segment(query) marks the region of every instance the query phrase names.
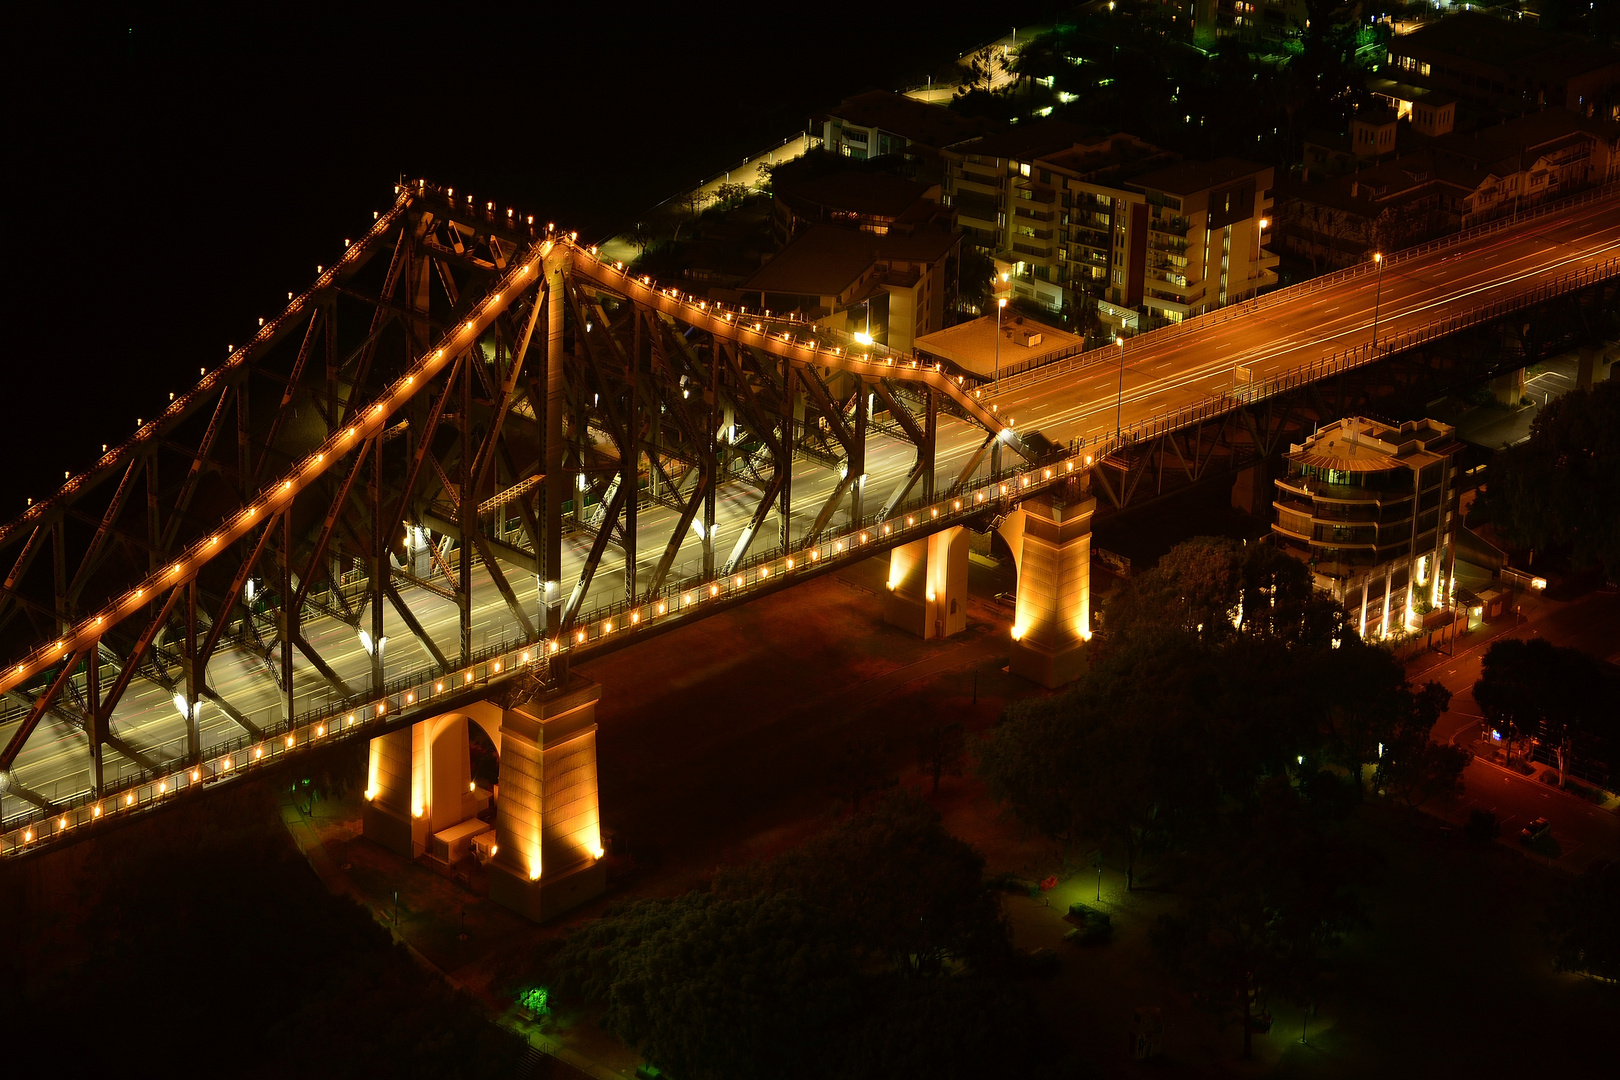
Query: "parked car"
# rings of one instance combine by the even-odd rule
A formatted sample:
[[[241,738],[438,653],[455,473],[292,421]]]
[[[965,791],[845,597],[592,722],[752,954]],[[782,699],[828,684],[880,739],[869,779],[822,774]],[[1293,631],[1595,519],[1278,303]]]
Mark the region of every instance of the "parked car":
[[[1550,834],[1550,822],[1545,817],[1535,819],[1522,829],[1520,835],[1521,843],[1530,844]]]

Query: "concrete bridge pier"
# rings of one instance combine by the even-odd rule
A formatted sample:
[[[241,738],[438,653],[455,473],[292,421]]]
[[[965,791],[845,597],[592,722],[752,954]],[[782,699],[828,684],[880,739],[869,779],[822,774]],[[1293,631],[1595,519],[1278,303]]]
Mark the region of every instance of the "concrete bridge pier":
[[[1492,380],[1490,386],[1492,395],[1498,403],[1516,409],[1525,393],[1526,385],[1525,368],[1519,368],[1499,375]]]
[[[1091,522],[1097,503],[1092,497],[1066,502],[1060,498],[1044,497],[1028,501],[1006,517],[999,531],[1013,554],[1017,571],[1017,598],[1010,668],[1012,672],[1052,689],[1080,678],[1088,668],[1087,644],[1091,636],[1089,593]]]
[[[490,793],[478,791],[471,777],[467,725],[476,722],[493,741],[499,758],[499,784],[489,882],[490,898],[536,921],[544,921],[605,891],[606,878],[601,842],[595,748],[595,705],[600,696],[600,685],[576,675],[562,688],[541,693],[508,709],[493,701],[474,702],[371,740],[363,828],[365,837],[410,859],[432,851],[435,837],[474,819],[488,804]]]
[[[602,691],[599,684],[573,673],[565,686],[543,692],[503,712],[500,765],[501,787],[496,820],[497,849],[490,865],[490,898],[535,921],[545,921],[606,891],[598,802],[595,707]]]
[[[959,525],[891,550],[884,615],[886,623],[902,628],[927,640],[948,637],[966,628],[969,539],[966,529]]]

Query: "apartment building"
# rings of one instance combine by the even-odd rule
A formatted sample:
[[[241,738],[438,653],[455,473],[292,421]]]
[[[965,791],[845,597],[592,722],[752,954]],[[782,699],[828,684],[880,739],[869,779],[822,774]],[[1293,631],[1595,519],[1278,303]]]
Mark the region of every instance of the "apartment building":
[[[1231,158],[1194,164],[1127,134],[1112,134],[1049,119],[944,149],[944,197],[968,243],[994,260],[998,279],[1005,275],[1005,291],[1058,313],[1094,298],[1104,324],[1117,329],[1137,330],[1144,320],[1172,323],[1248,296],[1276,283],[1275,258],[1263,248],[1271,204],[1272,168]]]
[[[1386,55],[1391,74],[1404,82],[1441,90],[1513,115],[1555,106],[1584,116],[1620,119],[1620,51],[1585,40],[1542,31],[1521,20],[1510,21],[1478,11],[1466,10],[1391,40]]]
[[[946,311],[954,309],[961,236],[943,228],[893,229],[881,234],[833,225],[818,224],[808,227],[730,296],[740,304],[779,313],[795,312],[818,324],[838,331],[870,333],[875,340],[898,352],[910,352],[916,338],[944,327]]]
[[[1620,122],[1581,116],[1563,109],[1547,109],[1476,130],[1424,136],[1415,108],[1411,118],[1400,121],[1393,152],[1362,162],[1353,172],[1333,177],[1335,160],[1325,159],[1317,144],[1307,142],[1307,177],[1279,185],[1278,210],[1280,248],[1325,270],[1365,261],[1373,250],[1395,250],[1533,206],[1581,189],[1620,179]],[[1353,159],[1341,156],[1338,160],[1348,167]]]
[[[889,156],[902,157],[925,178],[937,174],[939,149],[989,132],[997,125],[984,118],[965,117],[941,105],[922,102],[892,91],[870,91],[851,98],[811,121],[811,130],[821,133],[821,148],[832,154],[858,160]]]
[[[1323,427],[1287,455],[1287,474],[1275,481],[1273,540],[1278,546],[1310,567],[1316,587],[1343,603],[1361,636],[1380,638],[1418,627],[1425,613],[1446,605],[1452,585],[1451,570],[1458,520],[1458,481],[1456,456],[1461,447],[1451,426],[1430,420],[1390,424],[1353,416]]]

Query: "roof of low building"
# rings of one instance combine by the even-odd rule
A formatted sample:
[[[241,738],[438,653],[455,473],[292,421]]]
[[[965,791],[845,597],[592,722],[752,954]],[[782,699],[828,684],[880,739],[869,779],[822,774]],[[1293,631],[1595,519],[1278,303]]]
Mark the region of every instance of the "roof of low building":
[[[988,315],[924,335],[915,340],[918,352],[952,362],[964,370],[986,376],[993,375],[998,362],[1005,366],[1077,348],[1083,343],[1081,338],[1028,316],[1004,311],[1001,316],[999,353],[997,345],[998,321],[995,314]],[[1041,339],[1034,345],[1026,344],[1035,333]]]
[[[898,218],[929,190],[928,185],[896,175],[852,170],[844,170],[831,174],[777,184],[774,194],[790,203],[800,201],[842,211],[888,218]]]
[[[943,230],[922,228],[911,233],[891,232],[882,236],[868,231],[817,224],[804,231],[739,288],[746,292],[762,292],[801,296],[838,296],[878,262],[934,263],[960,242],[960,234]]]
[[[856,125],[888,131],[905,137],[908,141],[935,148],[946,146],[983,134],[993,127],[993,122],[980,118],[966,117],[942,106],[918,101],[893,91],[874,90],[849,98],[825,114],[826,118],[836,118]]]
[[[1062,151],[1079,144],[1091,143],[1108,135],[1107,129],[1078,125],[1060,119],[1048,118],[1025,124],[1021,124],[973,139],[953,147],[954,152],[1011,160],[1031,160]]]
[[[1270,169],[1271,166],[1233,157],[1223,157],[1207,162],[1184,162],[1135,177],[1131,182],[1133,187],[1182,195],[1212,188]]]

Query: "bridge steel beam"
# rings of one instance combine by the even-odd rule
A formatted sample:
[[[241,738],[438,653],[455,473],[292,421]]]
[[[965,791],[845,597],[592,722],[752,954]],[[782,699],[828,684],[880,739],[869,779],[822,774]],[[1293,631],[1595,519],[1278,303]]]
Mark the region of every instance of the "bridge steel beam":
[[[783,559],[855,554],[820,542],[877,526],[864,490],[879,451],[887,471],[899,445],[913,458],[892,519],[932,495],[943,424],[965,425],[992,437],[1003,429],[959,377],[911,358],[860,347],[806,322],[723,308],[638,277],[527,216],[420,182],[396,186],[394,200],[313,282],[161,413],[0,530],[0,692],[0,719],[11,791],[51,791],[50,803],[88,813],[134,792],[150,803],[199,774],[206,785],[359,722],[388,723],[384,708],[412,707],[393,687],[434,685],[455,676],[506,679],[488,664],[523,653],[549,687],[567,686],[569,655],[597,646],[606,626],[628,626],[702,582],[714,599]],[[88,737],[77,761],[38,737],[41,698],[80,703]],[[39,809],[0,791],[0,841]],[[841,466],[844,478],[794,482],[794,463]],[[100,756],[110,745],[141,770],[112,780]],[[591,526],[584,498],[607,496],[604,519]],[[590,630],[585,644],[562,637],[567,621]],[[117,733],[139,722],[143,749]],[[441,649],[446,624],[457,626],[457,644]],[[104,679],[101,660],[116,657],[117,675]],[[572,603],[560,583],[578,574]],[[63,668],[64,655],[93,661]]]

